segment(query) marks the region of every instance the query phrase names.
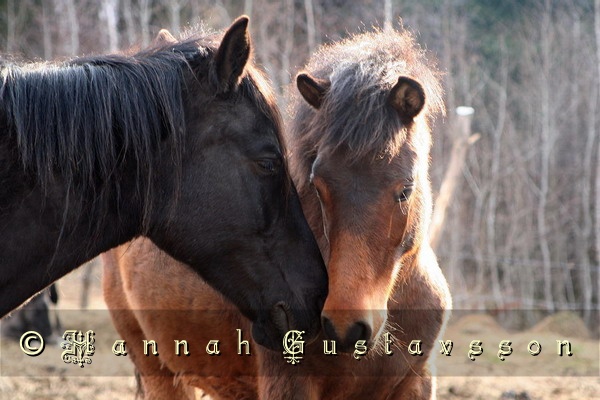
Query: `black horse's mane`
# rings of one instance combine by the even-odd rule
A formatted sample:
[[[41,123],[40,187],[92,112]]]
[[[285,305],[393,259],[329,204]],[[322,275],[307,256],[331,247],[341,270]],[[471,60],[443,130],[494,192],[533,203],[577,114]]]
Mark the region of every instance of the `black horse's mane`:
[[[158,45],[132,55],[106,55],[76,58],[68,61],[20,64],[0,61],[0,120],[5,122],[5,132],[0,134],[0,141],[15,140],[21,165],[42,187],[49,187],[58,176],[73,190],[93,190],[96,197],[101,197],[95,192],[106,190],[108,181],[118,185],[118,178],[114,177],[126,160],[132,160],[137,173],[137,188],[145,208],[151,200],[152,161],[160,146],[169,146],[176,167],[180,168],[182,137],[185,133],[183,98],[184,92],[190,85],[189,72],[193,71],[193,84],[214,85],[216,79],[211,72],[211,61],[221,37],[211,32],[193,33],[176,44]],[[270,91],[263,93],[262,76],[250,65],[249,71],[243,78],[237,95],[248,97],[270,117],[279,120]],[[210,86],[206,88],[208,97],[212,94]],[[148,217],[149,210],[144,210],[144,217]]]
[[[1,69],[2,86],[0,90],[0,106],[6,117],[9,135],[14,135],[23,167],[35,175],[42,185],[47,185],[57,174],[70,182],[90,186],[110,178],[126,154],[136,159],[139,176],[147,175],[151,157],[161,140],[167,139],[176,144],[183,132],[182,84],[186,53],[179,51],[163,51],[156,49],[131,56],[111,55],[79,58],[60,63],[4,64]],[[187,43],[184,48],[189,51]]]

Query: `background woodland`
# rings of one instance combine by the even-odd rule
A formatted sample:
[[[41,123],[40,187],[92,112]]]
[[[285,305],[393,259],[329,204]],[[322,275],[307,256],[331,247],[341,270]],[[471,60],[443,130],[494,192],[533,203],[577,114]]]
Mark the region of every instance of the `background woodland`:
[[[78,55],[111,52],[148,45],[160,28],[168,28],[174,35],[201,22],[220,30],[242,13],[250,15],[257,62],[266,69],[285,108],[284,91],[315,47],[373,27],[400,27],[401,23],[416,35],[418,42],[432,53],[444,75],[448,115],[436,122],[431,167],[432,185],[446,211],[434,241],[441,265],[451,285],[456,309],[528,310],[510,324],[526,326],[538,320],[541,311],[577,310],[591,329],[598,326],[600,260],[600,0],[504,0],[498,3],[485,0],[351,0],[221,0],[0,0],[0,53],[28,60],[57,59]],[[476,112],[466,121],[454,112],[457,106],[471,106]]]

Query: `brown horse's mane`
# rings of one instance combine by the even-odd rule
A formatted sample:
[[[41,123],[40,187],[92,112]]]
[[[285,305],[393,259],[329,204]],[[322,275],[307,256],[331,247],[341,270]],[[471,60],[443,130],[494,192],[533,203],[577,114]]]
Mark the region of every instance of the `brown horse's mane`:
[[[320,115],[326,116],[317,120],[305,114],[313,112],[300,96],[294,94],[291,108],[298,110],[298,115],[293,116],[294,121],[311,121],[310,126],[298,126],[293,122],[291,134],[301,137],[306,149],[319,147],[321,152],[333,152],[342,146],[346,148],[348,157],[357,160],[369,155],[373,156],[386,152],[393,154],[404,140],[402,123],[397,113],[387,102],[388,93],[400,76],[408,76],[419,81],[425,90],[426,104],[420,115],[426,124],[438,115],[444,113],[443,92],[440,82],[440,74],[428,54],[416,43],[412,34],[404,29],[403,31],[378,31],[354,35],[343,41],[323,47],[312,56],[305,69],[317,78],[330,80],[331,85],[320,109]]]

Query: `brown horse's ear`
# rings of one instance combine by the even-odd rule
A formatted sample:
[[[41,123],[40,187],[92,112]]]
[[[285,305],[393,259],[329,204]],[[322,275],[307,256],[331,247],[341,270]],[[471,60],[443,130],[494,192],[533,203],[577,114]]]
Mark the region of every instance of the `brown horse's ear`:
[[[303,97],[310,105],[316,109],[320,108],[325,95],[330,86],[330,80],[316,78],[305,72],[304,72],[297,75],[296,81],[298,89]]]
[[[161,29],[158,34],[153,41],[152,44],[156,46],[166,46],[176,44],[177,42],[176,38],[166,29]]]
[[[411,120],[419,114],[425,103],[425,95],[424,90],[421,84],[415,80],[407,77],[400,77],[390,92],[389,99],[390,104],[394,107],[399,114],[401,118]]]
[[[239,16],[227,30],[219,47],[216,53],[215,60],[217,78],[224,92],[236,86],[239,82],[240,78],[249,59],[251,48],[251,42],[248,28],[249,18],[246,16]]]

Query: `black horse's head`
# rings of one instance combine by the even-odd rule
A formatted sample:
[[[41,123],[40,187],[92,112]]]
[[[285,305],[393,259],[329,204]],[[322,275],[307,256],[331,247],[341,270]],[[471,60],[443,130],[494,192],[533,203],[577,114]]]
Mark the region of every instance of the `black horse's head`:
[[[283,334],[290,329],[305,330],[307,339],[314,338],[320,329],[319,316],[327,291],[327,279],[325,267],[315,240],[304,217],[297,193],[288,175],[281,135],[281,120],[268,84],[251,63],[251,46],[247,28],[248,18],[242,17],[235,21],[219,43],[210,44],[195,55],[189,56],[188,84],[183,93],[185,126],[179,171],[172,169],[173,159],[166,154],[158,168],[156,187],[166,196],[165,207],[156,208],[152,214],[148,236],[159,246],[176,258],[188,264],[237,306],[253,323],[254,338],[260,344],[273,348],[281,346]],[[167,45],[175,40],[163,30],[158,39]]]
[[[138,235],[146,235],[173,257],[187,264],[232,301],[254,322],[257,342],[275,348],[286,330],[295,328],[316,336],[320,311],[327,292],[327,276],[319,250],[308,227],[295,190],[288,177],[281,138],[280,117],[267,82],[253,66],[246,17],[240,17],[221,37],[203,34],[179,42],[163,31],[151,48],[132,55],[108,55],[78,58],[64,62],[19,65],[4,62],[0,68],[0,181],[0,317],[83,262]]]

